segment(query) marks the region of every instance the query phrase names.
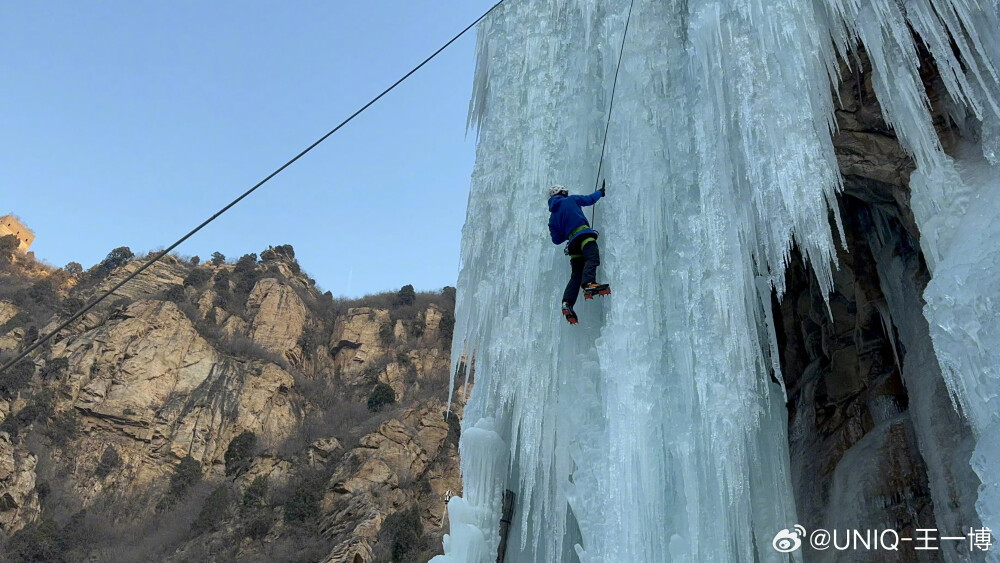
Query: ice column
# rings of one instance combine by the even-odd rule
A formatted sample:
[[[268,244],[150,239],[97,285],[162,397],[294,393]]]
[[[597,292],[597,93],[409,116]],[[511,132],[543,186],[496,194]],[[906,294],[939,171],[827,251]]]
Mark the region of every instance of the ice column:
[[[569,268],[567,257],[547,240],[547,188],[556,182],[588,194],[593,188],[628,0],[521,0],[506,3],[478,29],[478,57],[470,120],[480,135],[463,237],[453,358],[474,358],[475,385],[465,412],[461,450],[465,495],[449,504],[451,530],[438,563],[494,561],[502,489],[514,490],[518,500],[507,553],[507,562],[786,561],[770,544],[775,533],[796,523],[789,477],[785,411],[769,310],[771,290],[781,293],[790,246],[796,243],[825,288],[831,285],[840,179],[831,139],[834,124],[831,82],[857,40],[863,42],[873,62],[877,92],[891,122],[929,181],[914,188],[914,210],[930,229],[938,209],[963,210],[969,204],[944,199],[942,182],[962,174],[937,143],[922,93],[909,27],[921,34],[947,75],[956,118],[988,140],[995,115],[995,34],[984,9],[961,1],[773,2],[746,0],[636,0],[611,121],[605,165],[609,196],[595,207],[603,262],[598,278],[614,287],[612,297],[579,304],[580,325],[568,326],[558,311]],[[956,220],[947,220],[928,239],[928,249],[942,260]],[[957,46],[963,65],[947,46],[952,33],[964,34]]]

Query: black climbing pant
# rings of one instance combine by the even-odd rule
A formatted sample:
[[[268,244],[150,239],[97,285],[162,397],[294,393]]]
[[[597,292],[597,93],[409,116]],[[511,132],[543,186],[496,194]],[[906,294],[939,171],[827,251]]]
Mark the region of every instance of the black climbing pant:
[[[596,272],[600,262],[599,250],[597,241],[588,236],[581,236],[579,243],[575,241],[570,247],[570,252],[572,256],[570,261],[572,272],[563,296],[563,301],[568,303],[572,307],[575,303],[582,285],[590,283],[596,283]],[[578,244],[590,240],[580,248]]]

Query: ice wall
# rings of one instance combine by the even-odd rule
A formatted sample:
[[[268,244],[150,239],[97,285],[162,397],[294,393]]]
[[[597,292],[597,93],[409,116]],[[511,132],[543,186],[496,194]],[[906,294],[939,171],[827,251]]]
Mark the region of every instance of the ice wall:
[[[768,2],[743,0],[636,0],[620,74],[604,169],[610,195],[596,207],[603,263],[598,277],[614,286],[612,297],[579,305],[580,325],[568,326],[559,313],[559,299],[568,274],[567,258],[547,238],[547,188],[557,182],[584,194],[592,191],[628,0],[510,0],[478,28],[478,61],[469,121],[478,128],[479,141],[463,238],[454,357],[475,356],[476,381],[465,415],[461,445],[465,494],[449,504],[450,531],[438,563],[495,561],[503,488],[517,492],[517,507],[507,552],[507,562],[787,561],[770,546],[775,533],[796,523],[789,476],[783,389],[779,388],[770,309],[771,288],[781,292],[788,251],[794,240],[824,286],[829,287],[838,219],[831,209],[841,182],[831,140],[834,104],[830,84],[857,41],[863,42],[873,63],[875,87],[890,122],[919,165],[912,204],[936,266],[941,267],[960,216],[939,220],[940,205],[957,214],[969,206],[942,196],[961,173],[936,140],[917,68],[914,43],[907,25],[921,35],[943,71],[954,115],[985,154],[995,151],[998,116],[996,4],[974,5],[961,0]],[[982,465],[1000,467],[1000,447]],[[956,347],[967,351],[972,340],[964,333]]]

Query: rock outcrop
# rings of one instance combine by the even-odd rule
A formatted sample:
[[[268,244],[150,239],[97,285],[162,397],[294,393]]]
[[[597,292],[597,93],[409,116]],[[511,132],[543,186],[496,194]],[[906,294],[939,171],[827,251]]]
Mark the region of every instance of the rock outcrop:
[[[364,437],[360,445],[347,454],[349,461],[332,476],[323,502],[329,509],[321,525],[330,536],[343,538],[332,551],[326,563],[353,562],[357,558],[366,563],[373,560],[372,553],[378,549],[377,542],[381,525],[387,516],[408,505],[419,505],[421,525],[426,530],[435,530],[438,539],[443,532],[443,519],[448,498],[461,492],[460,482],[452,456],[457,452],[457,435],[454,429],[456,422],[449,423],[445,416],[446,408],[441,401],[432,401],[427,407],[406,410],[399,419],[387,421],[376,432]],[[411,484],[419,482],[425,485],[414,488]]]
[[[147,270],[43,346],[15,386],[0,389],[0,545],[21,530],[51,538],[67,560],[218,560],[219,555],[249,561],[307,559],[370,563],[377,554],[384,520],[417,506],[430,551],[440,550],[445,492],[460,490],[457,459],[457,420],[444,420],[449,345],[439,329],[451,300],[425,302],[400,309],[359,306],[341,309],[329,295],[322,295],[290,260],[290,246],[261,263],[247,254],[235,265],[205,265],[195,268],[173,256]],[[68,313],[54,301],[47,318],[24,318],[34,308],[0,300],[0,347],[21,348],[29,325],[52,331]],[[64,283],[61,297],[74,308],[141,266],[135,259],[110,272],[95,267],[78,286]],[[366,401],[379,380],[392,386],[396,400]],[[78,541],[90,534],[105,534],[101,545]],[[156,520],[165,530],[150,534],[147,522]],[[212,513],[211,525],[192,530],[192,520],[205,523]],[[302,487],[322,475],[316,489]]]
[[[274,278],[266,278],[257,282],[246,305],[248,313],[252,318],[248,334],[252,340],[267,350],[283,355],[291,354],[296,348],[299,338],[302,334],[307,315],[306,307],[293,289]]]
[[[0,301],[0,325],[2,325],[14,318],[17,314],[21,312],[20,309],[10,302],[4,301]]]
[[[35,519],[40,512],[39,500],[35,488],[35,470],[38,458],[33,454],[15,449],[8,434],[0,432],[0,534],[11,534],[22,528],[26,523]]]
[[[337,322],[334,328],[330,345],[337,366],[343,373],[357,375],[362,365],[368,360],[385,353],[385,349],[382,343],[384,339],[380,334],[384,326],[392,326],[388,310],[359,307],[348,309],[345,317]],[[355,377],[348,382],[358,381]]]
[[[189,267],[174,256],[164,256],[161,260],[155,263],[125,285],[115,291],[114,296],[119,298],[136,299],[147,298],[156,295],[173,286],[182,286]],[[113,271],[109,277],[98,284],[87,295],[98,295],[113,287],[140,268],[145,260],[137,259],[129,262]]]
[[[86,432],[74,449],[96,452],[103,451],[102,444],[115,443],[133,487],[161,483],[177,459],[190,455],[207,467],[221,462],[230,441],[246,429],[275,444],[288,437],[299,420],[289,395],[294,385],[293,377],[275,364],[234,360],[218,353],[196,330],[190,320],[171,302],[140,300],[127,307],[121,316],[85,335],[67,338],[53,347],[52,358],[66,358],[70,367],[60,388],[60,403],[77,411]],[[90,495],[89,480],[83,477],[96,467],[98,455],[74,463],[82,486]]]
[[[978,525],[973,503],[948,483],[978,483],[966,461],[971,457],[970,430],[950,406],[934,356],[920,297],[930,276],[919,250],[919,233],[910,208],[909,174],[915,167],[883,119],[871,85],[870,68],[865,60],[855,72],[845,70],[836,114],[840,131],[833,139],[846,188],[839,202],[845,230],[845,249],[839,247],[832,294],[824,296],[816,279],[796,252],[786,274],[786,294],[774,305],[782,373],[788,393],[790,463],[799,522],[808,529],[954,529]],[[937,127],[947,147],[947,122],[929,81]],[[925,560],[910,552],[894,561]],[[951,561],[969,557],[956,552],[945,556]],[[803,552],[807,563],[814,553]],[[929,388],[923,381],[937,382]]]

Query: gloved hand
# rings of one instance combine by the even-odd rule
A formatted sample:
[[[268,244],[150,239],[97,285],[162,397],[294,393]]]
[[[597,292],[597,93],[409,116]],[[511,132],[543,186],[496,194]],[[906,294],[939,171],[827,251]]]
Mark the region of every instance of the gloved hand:
[[[600,190],[602,197],[606,196],[606,180],[602,180],[602,184]]]

